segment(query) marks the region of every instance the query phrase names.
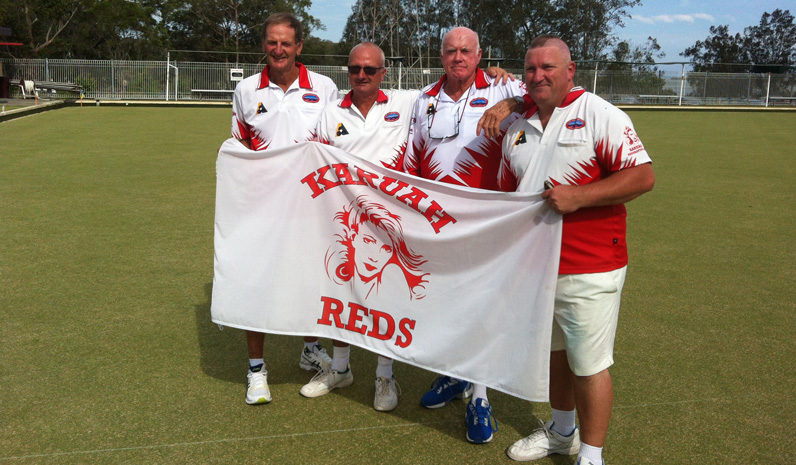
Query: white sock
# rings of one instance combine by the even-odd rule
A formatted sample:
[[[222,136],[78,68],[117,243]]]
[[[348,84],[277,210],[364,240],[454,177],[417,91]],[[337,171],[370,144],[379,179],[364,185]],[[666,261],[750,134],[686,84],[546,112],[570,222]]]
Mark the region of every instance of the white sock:
[[[318,345],[318,341],[315,341],[311,342],[304,342],[304,347],[310,351],[312,351],[314,347]]]
[[[553,424],[551,429],[564,436],[568,436],[572,434],[575,428],[576,414],[576,410],[566,411],[552,409],[552,416]]]
[[[264,359],[262,358],[258,358],[260,359],[249,359],[249,367],[255,367],[258,365],[262,364],[264,369]]]
[[[393,377],[393,359],[381,356],[378,356],[378,362],[376,372],[376,376],[379,377],[388,378],[388,379]]]
[[[345,372],[348,367],[350,355],[350,346],[340,347],[334,346],[333,350],[333,354],[332,369],[338,372]]]
[[[480,398],[488,402],[487,393],[487,388],[485,385],[473,383],[473,392],[471,400],[471,403],[475,404],[476,400]]]
[[[591,446],[585,443],[581,443],[580,451],[578,456],[578,460],[581,457],[585,457],[593,463],[597,465],[603,465],[602,454],[603,447],[597,447]]]

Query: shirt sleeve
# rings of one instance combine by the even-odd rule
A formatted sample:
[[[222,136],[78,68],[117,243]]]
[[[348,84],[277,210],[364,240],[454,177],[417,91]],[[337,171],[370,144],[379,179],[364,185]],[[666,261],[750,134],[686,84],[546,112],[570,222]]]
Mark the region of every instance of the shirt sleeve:
[[[319,119],[317,124],[316,131],[317,141],[327,145],[333,145],[326,129],[328,117],[329,110],[328,110],[331,105],[337,105],[333,102],[328,104],[322,113]]]
[[[242,111],[243,108],[242,103],[242,91],[241,86],[239,83],[233,95],[231,130],[231,137],[241,140],[251,141],[251,127],[245,120]]]
[[[631,120],[624,112],[613,107],[606,110],[609,114],[604,117],[600,133],[595,134],[594,150],[601,167],[609,172],[613,172],[651,162],[651,160],[635,130]]]
[[[423,132],[421,127],[422,123],[422,119],[420,113],[420,109],[425,103],[421,95],[415,102],[412,114],[412,121],[409,127],[409,130],[406,149],[404,154],[403,163],[403,171],[416,176],[420,176],[420,153],[422,152],[423,136]]]

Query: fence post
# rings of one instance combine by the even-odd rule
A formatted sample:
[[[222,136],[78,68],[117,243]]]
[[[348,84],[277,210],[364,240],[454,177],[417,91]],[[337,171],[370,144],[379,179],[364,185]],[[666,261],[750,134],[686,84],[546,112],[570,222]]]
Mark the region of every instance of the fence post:
[[[681,73],[681,83],[679,95],[679,101],[678,106],[682,106],[683,97],[684,93],[684,84],[686,79],[685,70],[685,63],[681,64],[682,68]]]
[[[771,74],[770,72],[768,73],[767,86],[766,97],[765,106],[766,108],[769,106],[770,88],[771,78]]]
[[[50,81],[49,61],[48,59],[49,58],[45,58],[45,79],[46,81]]]
[[[112,97],[110,97],[114,99],[116,98],[115,89],[115,72],[114,61],[112,58],[110,63],[111,67],[111,77]]]
[[[593,83],[593,88],[592,92],[595,94],[597,94],[597,79],[598,63],[596,60],[595,62],[594,76]]]
[[[170,61],[170,53],[171,52],[167,51],[167,57],[165,69],[166,73],[165,97],[165,101],[169,101],[169,79],[170,71],[169,67]]]

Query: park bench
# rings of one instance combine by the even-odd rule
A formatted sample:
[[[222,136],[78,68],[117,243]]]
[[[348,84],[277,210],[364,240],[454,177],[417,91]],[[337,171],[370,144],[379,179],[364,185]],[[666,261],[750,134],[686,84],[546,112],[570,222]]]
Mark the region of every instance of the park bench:
[[[201,100],[202,95],[217,95],[221,94],[223,95],[227,95],[231,98],[235,91],[234,90],[218,89],[192,89],[191,92],[199,95]]]
[[[22,98],[27,98],[38,97],[38,91],[51,91],[82,92],[82,85],[67,82],[41,81],[16,79],[9,81],[11,85],[19,86]]]

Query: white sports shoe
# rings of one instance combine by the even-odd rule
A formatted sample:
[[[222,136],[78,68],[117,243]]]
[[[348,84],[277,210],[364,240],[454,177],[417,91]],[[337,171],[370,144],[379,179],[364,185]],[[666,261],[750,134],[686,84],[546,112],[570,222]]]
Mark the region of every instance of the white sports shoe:
[[[246,397],[246,403],[252,405],[272,402],[272,396],[267,381],[267,372],[264,367],[257,372],[253,372],[249,371],[247,376],[248,380],[248,385]]]
[[[375,381],[375,395],[373,404],[374,410],[385,412],[390,411],[396,408],[398,404],[398,397],[400,393],[400,389],[395,378],[377,377]]]
[[[552,454],[573,455],[579,452],[581,443],[577,426],[574,431],[570,436],[564,436],[551,429],[554,421],[548,421],[543,427],[536,430],[529,436],[519,440],[512,445],[507,450],[507,455],[512,459],[518,461],[525,461],[538,460]]]
[[[332,363],[332,359],[322,347],[318,344],[316,344],[311,351],[305,347],[302,351],[299,364],[300,368],[309,371],[321,371],[326,367],[330,367]]]
[[[576,465],[605,465],[605,461],[603,460],[598,464],[594,462],[587,458],[588,457],[582,456],[584,457],[580,457],[576,463]]]
[[[347,387],[353,383],[353,375],[349,366],[345,372],[340,372],[330,369],[325,369],[317,373],[308,384],[304,385],[300,390],[300,394],[306,397],[312,398],[322,396],[337,388]]]

